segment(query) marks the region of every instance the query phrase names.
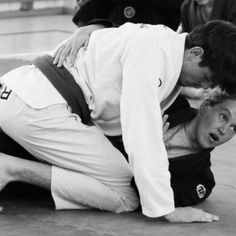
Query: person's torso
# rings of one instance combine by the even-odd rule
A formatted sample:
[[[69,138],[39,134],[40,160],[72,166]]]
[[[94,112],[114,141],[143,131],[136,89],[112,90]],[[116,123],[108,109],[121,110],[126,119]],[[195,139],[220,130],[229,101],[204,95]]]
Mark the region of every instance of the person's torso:
[[[111,28],[98,31],[92,34],[88,44],[85,48],[80,50],[77,59],[74,69],[65,65],[73,75],[75,79],[82,89],[89,107],[93,121],[108,135],[117,135],[121,134],[120,116],[120,102],[122,91],[122,80],[124,71],[126,66],[125,61],[128,56],[126,52],[127,47],[132,47],[132,44],[135,43],[136,37],[141,37],[144,42],[140,47],[139,58],[135,58],[137,65],[137,70],[149,70],[149,67],[145,68],[142,65],[143,55],[145,55],[144,51],[151,50],[150,57],[157,56],[161,58],[161,66],[155,60],[151,61],[150,66],[159,69],[158,66],[161,67],[161,76],[157,82],[162,87],[157,91],[160,101],[163,101],[171,94],[169,101],[166,107],[173,102],[180,90],[177,88],[173,95],[171,93],[176,86],[182,65],[184,47],[185,35],[178,35],[168,28],[161,25],[157,26],[128,23],[118,28]],[[139,95],[144,97],[148,95],[144,93]],[[155,48],[156,44],[159,46]],[[134,90],[136,85],[134,83]]]

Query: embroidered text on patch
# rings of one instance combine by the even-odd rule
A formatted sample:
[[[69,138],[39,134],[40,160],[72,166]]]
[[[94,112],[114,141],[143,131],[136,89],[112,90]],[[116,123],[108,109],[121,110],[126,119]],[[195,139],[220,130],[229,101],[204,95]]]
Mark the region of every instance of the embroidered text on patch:
[[[124,12],[124,16],[129,19],[133,17],[134,17],[135,13],[136,13],[134,8],[131,6],[127,6],[126,8],[125,6]]]
[[[200,199],[204,197],[206,193],[206,189],[202,184],[198,184],[200,185],[197,185],[196,189],[198,196]]]

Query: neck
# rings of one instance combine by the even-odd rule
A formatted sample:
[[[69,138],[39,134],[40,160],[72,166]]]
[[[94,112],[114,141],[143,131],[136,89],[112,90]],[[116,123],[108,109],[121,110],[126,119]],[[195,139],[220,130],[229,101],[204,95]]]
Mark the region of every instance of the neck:
[[[185,132],[188,139],[190,143],[194,149],[198,149],[200,148],[198,142],[197,143],[196,133],[196,129],[197,119],[195,118],[193,119],[189,122],[185,122]]]

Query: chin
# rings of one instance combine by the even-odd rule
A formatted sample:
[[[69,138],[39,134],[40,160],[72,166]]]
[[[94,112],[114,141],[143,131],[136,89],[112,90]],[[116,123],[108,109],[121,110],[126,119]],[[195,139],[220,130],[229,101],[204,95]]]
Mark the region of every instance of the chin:
[[[206,145],[201,145],[199,146],[201,149],[205,149],[212,148],[210,146]]]
[[[207,149],[212,147],[212,145],[208,142],[206,140],[202,140],[202,141],[198,143],[199,148],[203,149]]]

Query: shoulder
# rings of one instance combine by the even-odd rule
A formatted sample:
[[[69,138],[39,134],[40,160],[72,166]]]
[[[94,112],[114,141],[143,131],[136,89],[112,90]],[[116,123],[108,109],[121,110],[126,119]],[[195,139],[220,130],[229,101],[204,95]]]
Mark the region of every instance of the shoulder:
[[[149,42],[154,41],[157,39],[165,38],[165,42],[167,42],[166,40],[170,38],[171,35],[171,37],[176,37],[180,34],[177,34],[175,31],[168,27],[162,24],[152,25],[153,24],[136,23],[138,24],[132,23],[126,23],[119,27],[121,31],[126,31],[127,35],[130,35],[128,36],[134,38],[137,40],[141,40],[145,39],[149,41]]]
[[[196,116],[197,112],[197,110],[191,107],[187,99],[181,95],[179,95],[172,105],[165,111],[165,114],[168,114],[169,118],[168,117],[168,121],[170,124],[170,128],[187,121],[192,119]]]

